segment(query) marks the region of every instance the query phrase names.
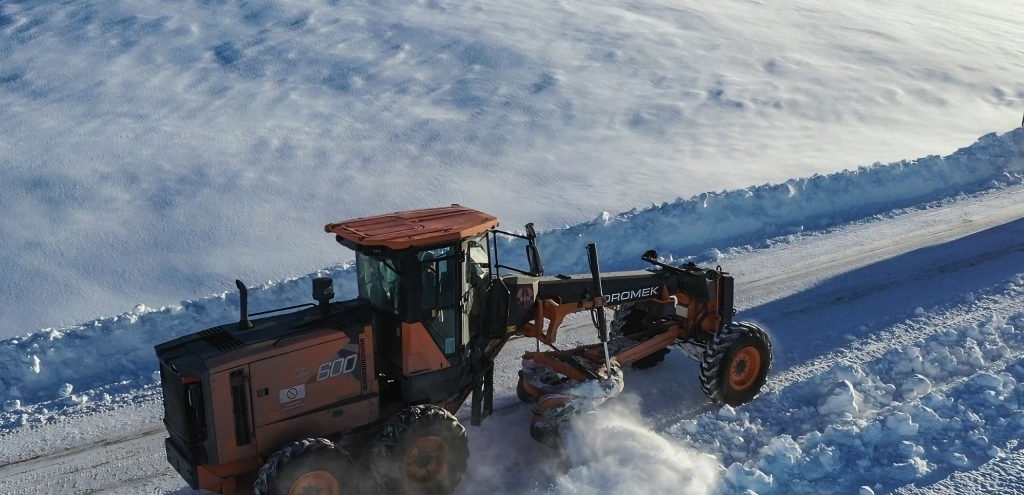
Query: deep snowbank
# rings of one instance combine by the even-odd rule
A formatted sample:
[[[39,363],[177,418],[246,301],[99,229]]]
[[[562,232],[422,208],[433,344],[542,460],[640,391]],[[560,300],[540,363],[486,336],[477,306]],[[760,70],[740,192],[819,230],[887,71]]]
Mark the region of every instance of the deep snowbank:
[[[720,193],[711,193],[541,234],[540,242],[550,274],[585,271],[584,244],[599,242],[603,270],[640,267],[639,255],[653,247],[669,257],[680,258],[710,250],[746,245],[786,234],[816,230],[957,195],[1021,181],[1024,174],[1024,128],[1001,135],[991,134],[945,158],[935,157],[863,168],[857,170]],[[230,291],[209,298],[158,309],[138,306],[130,312],[68,328],[43,330],[25,336],[0,341],[0,401],[6,411],[0,414],[0,428],[7,429],[45,418],[45,414],[84,404],[100,407],[118,393],[154,384],[157,366],[152,346],[174,337],[237,319],[237,292]],[[355,294],[353,270],[339,265],[304,277],[254,287],[251,293],[251,312],[310,301],[310,279],[317,276],[332,276],[339,297],[351,297]]]
[[[103,407],[118,399],[118,394],[158,383],[157,368],[153,345],[204,328],[237,320],[238,291],[231,291],[198,301],[185,301],[181,305],[154,309],[139,305],[129,312],[63,329],[48,329],[21,337],[0,341],[0,396],[4,411],[0,416],[0,434],[3,429],[46,420],[49,413],[62,411],[72,406]],[[338,294],[354,294],[353,278],[348,268],[337,266],[298,278],[250,287],[250,312],[311,302],[311,278],[326,276],[334,279]]]
[[[579,273],[586,265],[584,244],[595,241],[601,248],[603,269],[620,269],[638,266],[640,257],[647,249],[656,249],[661,255],[671,259],[698,257],[715,259],[713,250],[745,245],[788,234],[816,230],[962,194],[968,194],[1005,184],[1020,183],[1024,177],[1024,127],[999,135],[992,133],[981,137],[973,144],[945,157],[934,156],[884,165],[880,164],[832,174],[792,179],[780,184],[771,184],[730,191],[705,193],[689,199],[614,215],[605,215],[588,223],[545,233],[540,241],[550,272]]]
[[[1024,313],[1020,312],[1024,286],[1020,273],[974,300],[928,311],[919,308],[919,316],[895,325],[890,332],[875,338],[875,345],[886,349],[873,359],[835,357],[835,364],[823,372],[770,391],[760,399],[736,410],[729,407],[678,423],[667,431],[684,445],[715,456],[722,465],[725,493],[739,493],[748,488],[759,494],[790,493],[856,493],[860,486],[884,494],[904,485],[939,480],[955,471],[972,469],[1016,446],[1024,420]]]

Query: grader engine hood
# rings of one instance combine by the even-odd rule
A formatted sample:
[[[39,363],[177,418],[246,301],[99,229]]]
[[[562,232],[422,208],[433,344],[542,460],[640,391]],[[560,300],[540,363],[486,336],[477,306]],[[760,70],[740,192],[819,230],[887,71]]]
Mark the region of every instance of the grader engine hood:
[[[217,464],[256,455],[268,447],[260,443],[279,445],[273,425],[312,409],[329,407],[331,402],[368,393],[371,384],[365,370],[369,356],[364,348],[365,328],[371,320],[369,308],[358,300],[330,304],[329,309],[315,308],[254,320],[250,329],[229,323],[197,332],[156,346],[164,395],[164,422],[170,436],[167,440],[169,458],[186,480],[196,481],[195,464]]]

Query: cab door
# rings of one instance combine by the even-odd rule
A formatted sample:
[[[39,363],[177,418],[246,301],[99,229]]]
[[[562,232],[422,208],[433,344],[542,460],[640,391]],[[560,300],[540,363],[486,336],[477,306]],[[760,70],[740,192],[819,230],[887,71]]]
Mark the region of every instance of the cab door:
[[[443,355],[450,361],[459,354],[463,343],[461,339],[465,325],[461,309],[461,296],[464,282],[459,269],[460,263],[459,246],[455,244],[417,251],[416,255],[420,285],[418,300],[418,313],[414,319],[421,322]]]
[[[463,331],[462,342],[467,345],[477,333],[485,330],[484,314],[487,301],[487,295],[491,278],[491,268],[487,234],[464,240],[462,250],[465,255],[462,285],[460,289],[462,294]]]

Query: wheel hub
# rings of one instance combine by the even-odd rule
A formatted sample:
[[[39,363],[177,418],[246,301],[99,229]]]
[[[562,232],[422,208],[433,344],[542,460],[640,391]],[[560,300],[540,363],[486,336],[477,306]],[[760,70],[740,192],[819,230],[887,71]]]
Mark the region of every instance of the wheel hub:
[[[342,495],[342,493],[339,481],[331,474],[325,471],[320,470],[308,472],[299,477],[292,485],[287,495]]]
[[[416,484],[429,484],[437,480],[444,471],[447,465],[448,453],[448,447],[440,436],[426,436],[417,440],[406,452],[404,459],[404,466],[407,479]]]
[[[730,386],[736,390],[745,390],[751,387],[754,383],[759,375],[761,367],[761,356],[757,349],[753,347],[745,347],[737,352],[732,361],[730,368],[729,378]]]

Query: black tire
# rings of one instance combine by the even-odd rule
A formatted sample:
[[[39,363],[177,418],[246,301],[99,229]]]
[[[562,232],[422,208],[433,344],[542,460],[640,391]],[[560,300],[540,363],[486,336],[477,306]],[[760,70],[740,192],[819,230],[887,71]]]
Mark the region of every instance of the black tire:
[[[703,391],[715,403],[736,406],[749,402],[758,394],[766,381],[772,363],[772,345],[766,333],[755,325],[738,321],[723,328],[717,332],[705,352],[700,364],[700,380]]]
[[[287,495],[291,493],[308,493],[322,495],[352,495],[358,493],[358,488],[350,482],[356,477],[351,457],[343,450],[328,440],[320,438],[312,438],[288,444],[269,457],[257,474],[253,489],[254,495]]]
[[[523,374],[520,370],[516,390],[516,394],[520,401],[527,403],[534,403],[534,396],[530,395],[526,388],[525,389]]]
[[[632,363],[632,366],[637,369],[646,369],[654,367],[662,362],[670,351],[669,349],[663,348]]]
[[[623,336],[628,337],[641,331],[641,326],[645,314],[643,310],[635,309],[635,303],[624,303],[617,308],[612,322],[610,326],[610,336],[614,337]],[[661,363],[671,350],[666,348],[657,351],[632,363],[632,367],[636,369],[646,369],[651,368]]]
[[[401,410],[386,422],[374,440],[371,467],[374,476],[386,493],[396,495],[448,495],[454,491],[466,469],[469,455],[467,435],[464,428],[454,416],[445,409],[431,405],[416,405]]]
[[[529,430],[532,439],[548,447],[556,450],[561,448],[561,437],[558,427],[544,430],[538,427],[536,423],[531,423]]]
[[[633,311],[635,303],[625,303],[618,306],[615,311],[612,321],[609,327],[609,334],[611,338],[622,336],[626,336],[638,332],[643,315],[643,311]]]

